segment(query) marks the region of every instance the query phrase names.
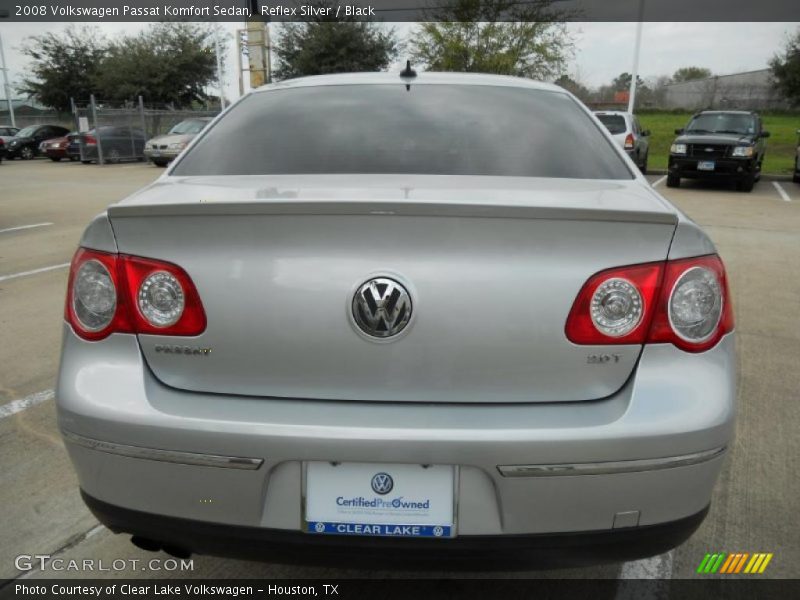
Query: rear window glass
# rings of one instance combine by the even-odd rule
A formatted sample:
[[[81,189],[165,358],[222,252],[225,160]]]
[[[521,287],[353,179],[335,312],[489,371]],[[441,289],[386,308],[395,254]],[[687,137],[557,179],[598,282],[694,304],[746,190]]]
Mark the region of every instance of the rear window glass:
[[[246,97],[208,131],[171,172],[175,175],[341,174],[427,174],[601,179],[630,179],[633,175],[588,115],[569,96],[555,92],[496,86],[450,85],[416,85],[388,84],[299,87],[258,93]]]
[[[598,119],[604,124],[611,134],[617,134],[626,133],[627,127],[624,117],[620,115],[609,115],[597,114]]]

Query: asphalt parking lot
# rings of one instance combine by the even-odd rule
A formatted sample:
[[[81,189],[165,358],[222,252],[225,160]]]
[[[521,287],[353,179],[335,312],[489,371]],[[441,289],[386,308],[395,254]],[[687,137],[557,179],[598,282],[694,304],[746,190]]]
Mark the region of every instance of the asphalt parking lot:
[[[47,554],[67,559],[138,559],[144,562],[155,556],[133,547],[125,536],[116,536],[97,524],[79,498],[77,483],[56,426],[52,390],[57,368],[68,263],[88,220],[108,205],[156,178],[164,170],[138,163],[100,167],[38,160],[5,162],[0,167],[0,447],[0,507],[0,579],[24,577],[222,577],[289,578],[404,577],[407,573],[296,567],[195,556],[192,573],[128,570],[93,572],[21,571],[15,567],[15,556]],[[734,298],[740,371],[737,437],[717,487],[708,519],[687,543],[668,554],[643,561],[582,569],[509,573],[513,577],[568,577],[587,578],[692,577],[706,552],[769,552],[775,554],[763,577],[800,578],[800,483],[794,466],[800,451],[800,186],[787,181],[760,181],[750,195],[719,185],[685,182],[680,189],[667,189],[662,176],[649,176],[659,190],[709,232],[727,266]],[[452,574],[459,577],[486,575],[472,572]],[[435,572],[419,575],[441,577],[451,574]]]

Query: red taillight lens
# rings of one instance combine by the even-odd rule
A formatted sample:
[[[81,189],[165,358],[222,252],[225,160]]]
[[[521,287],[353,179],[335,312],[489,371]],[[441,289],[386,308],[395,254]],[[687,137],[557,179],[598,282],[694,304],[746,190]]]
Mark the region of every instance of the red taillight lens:
[[[593,275],[581,289],[569,314],[565,328],[566,337],[575,344],[591,345],[658,343],[671,343],[686,351],[701,352],[714,346],[724,334],[733,330],[733,315],[724,267],[718,256],[712,255],[659,263],[649,263],[611,269]]]
[[[628,134],[625,139],[624,146],[625,149],[633,149],[634,147],[634,138],[633,134]]]
[[[85,135],[83,139],[86,146],[87,145],[96,145],[97,141],[95,137],[90,135]]]
[[[206,328],[206,317],[198,292],[187,273],[176,265],[150,259],[101,252],[80,248],[74,256],[70,271],[65,312],[65,318],[80,337],[89,340],[100,340],[115,332],[177,336],[192,336],[201,334]]]
[[[574,343],[586,345],[619,344],[637,344],[645,341],[658,291],[664,263],[648,263],[611,269],[596,274],[590,278],[580,291],[569,314],[565,329],[567,338]]]
[[[191,279],[183,269],[174,264],[132,256],[121,255],[125,271],[130,296],[129,300],[137,333],[145,333],[161,335],[194,336],[204,332],[206,325],[206,316],[198,293]]]
[[[658,308],[647,341],[653,343],[667,342],[687,351],[700,352],[715,346],[723,335],[733,330],[734,320],[725,270],[721,259],[715,255],[678,260],[668,262],[662,286]]]

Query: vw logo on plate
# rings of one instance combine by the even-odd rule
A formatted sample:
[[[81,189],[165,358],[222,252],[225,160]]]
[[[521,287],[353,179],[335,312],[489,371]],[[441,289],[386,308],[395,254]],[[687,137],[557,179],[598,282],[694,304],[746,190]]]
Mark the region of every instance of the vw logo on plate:
[[[374,492],[380,495],[385,495],[392,491],[393,487],[393,480],[391,476],[384,472],[379,472],[372,477],[371,486]]]
[[[379,277],[368,280],[359,287],[354,296],[352,303],[352,312],[355,322],[362,331],[370,336],[378,338],[388,338],[398,334],[407,326],[412,314],[412,304],[410,296],[406,288],[395,280],[383,277]]]

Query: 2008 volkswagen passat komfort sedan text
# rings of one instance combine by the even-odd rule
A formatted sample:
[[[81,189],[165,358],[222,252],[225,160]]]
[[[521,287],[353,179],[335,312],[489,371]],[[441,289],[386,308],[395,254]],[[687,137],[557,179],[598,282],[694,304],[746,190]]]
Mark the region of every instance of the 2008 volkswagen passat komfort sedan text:
[[[654,191],[606,130],[579,102],[560,88],[514,78],[426,73],[327,76],[269,85],[248,95],[211,124],[157,182],[108,209],[88,226],[72,264],[66,304],[63,351],[57,393],[60,424],[88,506],[109,529],[133,535],[138,545],[166,550],[361,565],[371,559],[391,565],[417,561],[433,568],[467,560],[508,569],[558,559],[573,563],[621,560],[662,552],[686,539],[702,521],[733,430],[735,375],[732,311],[723,266],[706,234]]]

